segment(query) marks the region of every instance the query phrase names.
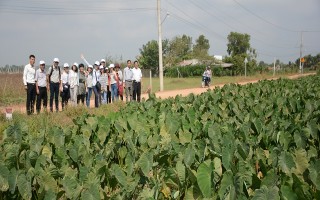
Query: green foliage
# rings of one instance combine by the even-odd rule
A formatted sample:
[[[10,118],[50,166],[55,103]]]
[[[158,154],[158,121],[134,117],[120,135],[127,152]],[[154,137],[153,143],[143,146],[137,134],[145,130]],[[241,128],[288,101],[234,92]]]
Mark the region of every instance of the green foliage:
[[[295,80],[282,79],[274,81],[261,81],[256,84],[250,84],[243,86],[231,84],[197,96],[191,95],[184,97],[178,96],[164,100],[153,98],[141,103],[132,102],[118,112],[107,116],[100,116],[85,114],[75,119],[72,127],[39,128],[30,130],[28,123],[20,122],[11,125],[5,130],[0,146],[0,199],[7,199],[318,199],[320,194],[319,171],[320,95],[319,76],[310,76]]]
[[[178,71],[180,72],[180,76],[185,77],[183,78],[198,76],[202,76],[203,72],[205,71],[206,67],[205,65],[197,65],[193,66],[174,67],[166,68],[164,72],[164,73],[166,77],[178,77]]]

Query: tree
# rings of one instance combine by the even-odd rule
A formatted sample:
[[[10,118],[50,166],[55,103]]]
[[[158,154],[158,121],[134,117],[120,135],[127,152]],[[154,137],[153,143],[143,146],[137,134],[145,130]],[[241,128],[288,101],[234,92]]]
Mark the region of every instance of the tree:
[[[250,35],[246,34],[243,34],[235,32],[231,32],[228,36],[227,52],[231,56],[226,59],[227,60],[233,64],[233,74],[235,75],[240,74],[244,74],[244,61],[246,57],[248,61],[247,65],[247,69],[248,73],[252,73],[253,71],[257,69],[257,63],[256,59],[257,55],[255,49],[251,48],[250,41]]]
[[[246,54],[249,49],[250,51],[250,36],[247,34],[243,34],[235,32],[231,32],[228,36],[228,40],[227,49],[228,54],[232,57],[236,55],[245,54]]]
[[[200,35],[196,41],[196,43],[193,47],[193,54],[195,58],[202,59],[208,59],[209,55],[208,52],[210,47],[209,40],[205,38],[205,36],[204,35]]]
[[[147,69],[151,69],[153,75],[154,74],[158,74],[159,70],[159,49],[158,42],[155,40],[151,40],[153,41],[149,41],[147,44],[143,45],[141,49],[139,49],[140,51],[140,56],[138,60],[139,60],[141,67],[142,68]],[[168,51],[168,40],[164,40],[162,41],[163,45],[163,56],[165,57]]]
[[[182,61],[182,60],[189,59],[191,58],[192,50],[192,37],[185,35],[181,35],[183,36],[177,36],[170,41],[168,45],[168,53],[166,57],[166,63],[170,66],[174,65]]]

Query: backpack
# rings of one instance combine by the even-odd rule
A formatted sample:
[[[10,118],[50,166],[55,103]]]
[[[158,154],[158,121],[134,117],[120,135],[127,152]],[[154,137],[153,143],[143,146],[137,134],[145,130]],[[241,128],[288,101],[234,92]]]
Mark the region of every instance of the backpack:
[[[49,82],[51,82],[51,76],[53,72],[53,66],[51,66],[51,70],[49,76]],[[61,67],[57,66],[59,71],[59,81],[61,76],[60,68]]]

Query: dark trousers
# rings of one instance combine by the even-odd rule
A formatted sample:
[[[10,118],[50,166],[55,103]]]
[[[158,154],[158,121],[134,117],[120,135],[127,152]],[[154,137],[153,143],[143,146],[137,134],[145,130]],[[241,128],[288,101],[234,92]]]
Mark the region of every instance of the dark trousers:
[[[79,94],[81,95],[77,95],[77,104],[81,103],[80,102],[80,100],[82,104],[85,105],[85,96],[87,95],[83,94]]]
[[[33,112],[34,114],[34,109],[36,94],[36,86],[35,84],[27,83],[27,93],[26,110],[28,115],[32,114]]]
[[[37,113],[40,113],[41,107],[41,102],[42,100],[44,110],[46,111],[47,105],[47,88],[45,87],[38,87],[39,91],[39,94],[37,94],[37,98],[36,107]]]
[[[59,99],[59,88],[60,84],[58,83],[52,83],[51,81],[50,86],[50,109],[51,113],[53,110],[53,98],[55,101],[56,111],[58,111],[59,110],[58,105],[59,101],[58,97]]]
[[[98,90],[96,86],[93,86],[93,90],[95,95],[95,106],[96,108],[99,107],[100,96],[101,94],[99,90]]]
[[[63,110],[66,105],[67,107],[68,101],[70,98],[70,86],[63,86],[63,92],[61,93],[62,103],[62,108]]]
[[[133,101],[137,101],[140,102],[141,94],[141,82],[135,82],[134,80],[133,85]]]
[[[107,103],[111,103],[111,92],[109,86],[107,86]]]

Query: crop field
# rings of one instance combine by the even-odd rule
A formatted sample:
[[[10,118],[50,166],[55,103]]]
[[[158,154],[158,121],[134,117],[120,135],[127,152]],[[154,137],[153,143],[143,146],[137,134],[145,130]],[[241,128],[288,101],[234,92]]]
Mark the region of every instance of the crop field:
[[[10,106],[20,104],[25,104],[26,94],[23,86],[22,79],[22,74],[10,74],[0,73],[0,106]],[[164,80],[165,90],[173,90],[191,88],[197,88],[201,86],[201,77],[183,78],[169,78],[165,77]],[[235,83],[243,81],[257,80],[264,79],[272,78],[272,74],[268,73],[260,74],[249,76],[246,78],[242,76],[232,77],[214,77],[212,81],[213,84],[218,84]],[[142,92],[145,93],[150,86],[153,92],[159,91],[159,78],[152,78],[151,85],[148,76],[143,78]],[[283,74],[277,74],[274,78],[285,77],[291,75],[293,75],[289,73]]]
[[[264,80],[257,83],[244,85],[230,84],[196,96],[192,94],[186,97],[179,96],[163,100],[152,97],[141,103],[128,103],[125,108],[106,115],[98,115],[87,113],[72,120],[73,124],[67,127],[61,126],[52,127],[48,121],[41,122],[41,127],[30,131],[32,124],[17,120],[5,130],[0,146],[0,199],[222,199],[291,199],[320,199],[320,75],[315,75],[294,80],[282,79],[271,81]]]

